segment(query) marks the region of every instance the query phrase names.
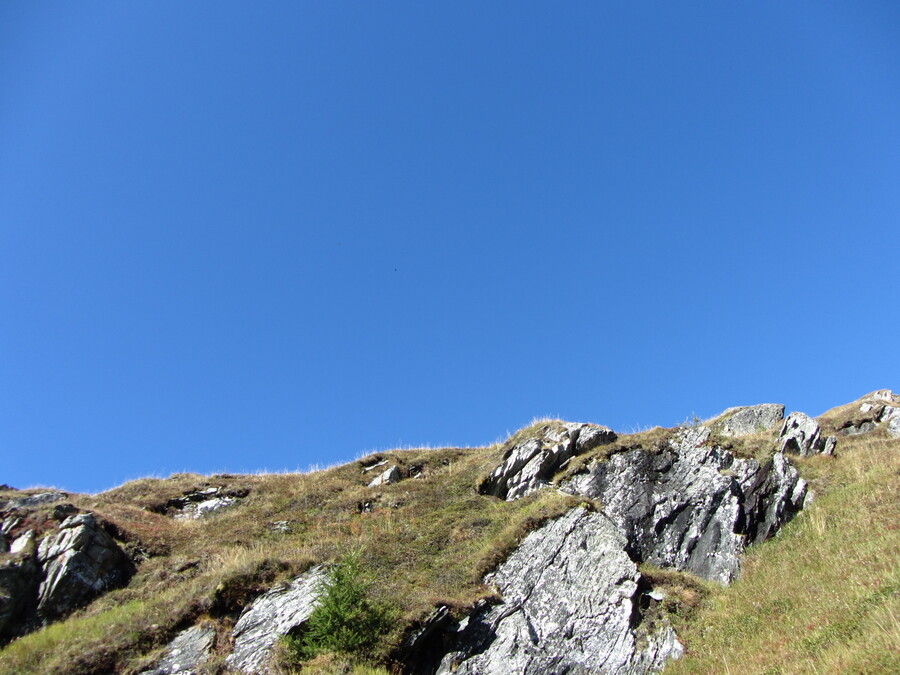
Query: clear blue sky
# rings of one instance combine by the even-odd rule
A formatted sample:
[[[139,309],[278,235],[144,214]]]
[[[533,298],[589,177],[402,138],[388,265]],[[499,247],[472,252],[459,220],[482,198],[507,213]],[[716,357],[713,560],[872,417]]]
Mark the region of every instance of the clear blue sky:
[[[900,2],[658,2],[177,2],[3,2],[0,16],[0,482],[96,492],[135,477],[173,473],[302,469],[400,445],[485,444],[543,415],[603,423],[620,430],[713,415],[728,406],[773,401],[814,414],[880,387],[900,388],[897,291],[900,221]]]

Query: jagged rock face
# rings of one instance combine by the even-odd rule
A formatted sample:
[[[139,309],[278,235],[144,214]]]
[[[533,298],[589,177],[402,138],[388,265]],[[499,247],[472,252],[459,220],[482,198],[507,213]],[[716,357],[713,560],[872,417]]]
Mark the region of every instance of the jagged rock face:
[[[785,419],[779,435],[782,452],[793,452],[805,456],[819,453],[826,454],[833,454],[836,443],[836,438],[832,436],[821,438],[821,431],[817,422],[802,412],[793,412]]]
[[[13,542],[14,556],[0,564],[0,644],[62,617],[89,602],[99,594],[127,583],[135,571],[133,563],[110,536],[99,525],[91,513],[67,517],[59,527],[59,533],[47,535],[36,546],[38,537],[31,529],[19,535]],[[5,520],[3,528],[10,532],[22,521],[21,516],[12,515]],[[56,500],[45,499],[41,504]]]
[[[683,430],[667,449],[657,453],[634,449],[616,454],[605,461],[592,464],[588,473],[575,477],[564,486],[565,491],[600,500],[604,511],[627,537],[627,549],[635,559],[691,572],[708,579],[728,582],[739,570],[739,557],[746,543],[765,539],[802,507],[807,485],[779,452],[763,465],[753,459],[738,459],[722,448],[706,445],[710,432],[706,426]]]
[[[453,639],[455,646],[441,661],[437,673],[475,674],[614,673],[647,672],[660,669],[667,658],[681,654],[682,648],[667,625],[651,635],[644,635],[639,648],[635,605],[640,574],[625,550],[627,542],[612,521],[604,515],[578,508],[531,533],[505,562],[484,581],[498,589],[503,601],[496,605],[481,608],[460,625]]]
[[[134,565],[110,536],[97,523],[92,514],[87,513],[68,517],[60,526],[59,534],[47,537],[41,542],[37,555],[38,561],[43,570],[43,579],[40,585],[37,612],[45,622],[58,618],[87,603],[100,593],[126,584],[135,571]]]
[[[279,639],[308,620],[317,603],[320,589],[327,576],[327,572],[323,566],[316,566],[294,579],[289,585],[272,589],[260,596],[244,609],[233,631],[234,645],[233,653],[226,659],[226,665],[235,671],[251,674],[269,672],[268,666],[273,648]]]
[[[724,412],[727,417],[717,424],[717,430],[722,436],[738,437],[770,429],[776,426],[784,417],[785,406],[781,404],[760,404],[754,406],[730,408]]]
[[[528,439],[511,447],[505,454],[503,463],[495,469],[480,488],[481,493],[511,500],[524,496],[547,485],[555,472],[570,458],[616,439],[615,433],[605,427],[587,424],[564,424],[561,430],[548,427],[541,437]]]
[[[152,669],[143,671],[140,675],[170,675],[195,673],[198,668],[208,661],[215,639],[216,632],[213,627],[193,626],[181,632],[168,644],[166,656]]]

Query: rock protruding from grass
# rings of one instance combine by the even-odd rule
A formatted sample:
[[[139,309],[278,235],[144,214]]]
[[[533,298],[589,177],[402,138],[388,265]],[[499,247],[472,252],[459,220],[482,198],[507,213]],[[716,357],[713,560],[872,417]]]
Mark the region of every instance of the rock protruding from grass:
[[[900,407],[887,407],[881,417],[881,422],[885,423],[886,433],[892,438],[900,438]]]
[[[598,425],[565,423],[544,425],[536,436],[528,437],[512,444],[504,454],[503,464],[497,466],[480,488],[480,493],[511,500],[522,497],[549,484],[552,477],[565,463],[574,456],[590,450],[599,445],[616,440],[616,434],[609,429]]]
[[[746,544],[764,540],[803,507],[807,487],[796,470],[780,452],[764,463],[751,459],[739,459],[726,450],[709,444],[710,430],[702,426],[683,430],[671,441],[668,449],[658,453],[637,449],[615,454],[606,461],[592,463],[587,474],[577,475],[563,487],[566,491],[600,501],[604,510],[627,538],[629,553],[639,561],[691,572],[707,579],[728,583],[739,570],[741,554]]]
[[[166,510],[173,513],[176,520],[192,520],[199,519],[233,505],[237,503],[250,492],[246,489],[225,489],[215,486],[185,492],[183,495],[169,499],[166,504]]]
[[[682,648],[668,623],[638,640],[635,611],[640,573],[625,551],[627,541],[607,516],[577,507],[527,536],[516,551],[485,582],[497,588],[503,600],[498,604],[480,607],[458,629],[451,652],[447,653],[436,672],[440,674],[578,672],[648,672],[660,669],[667,658],[681,654]]]
[[[398,466],[392,465],[381,473],[368,484],[369,488],[393,484],[398,482],[402,479],[402,475]]]
[[[724,437],[741,437],[774,428],[784,417],[785,406],[781,404],[759,404],[751,406],[730,408],[724,412],[720,419],[714,426],[714,430]]]
[[[252,674],[266,672],[274,648],[279,639],[309,620],[319,598],[319,591],[327,576],[327,572],[323,566],[315,566],[297,577],[287,585],[274,588],[260,596],[245,608],[233,630],[234,652],[225,660],[228,667],[238,672]]]
[[[792,452],[805,457],[814,454],[833,454],[836,444],[835,436],[822,437],[819,424],[807,415],[801,412],[793,412],[785,420],[779,434],[780,448],[782,452]]]
[[[157,664],[154,668],[144,671],[139,675],[173,675],[177,673],[192,673],[209,660],[216,635],[216,630],[211,626],[202,626],[196,625],[182,631],[167,645],[167,653]]]
[[[110,536],[99,525],[91,512],[68,517],[60,526],[60,532],[41,541],[37,556],[43,571],[43,580],[40,585],[37,611],[42,620],[46,622],[59,618],[84,605],[102,592],[125,585],[136,570],[133,563]]]

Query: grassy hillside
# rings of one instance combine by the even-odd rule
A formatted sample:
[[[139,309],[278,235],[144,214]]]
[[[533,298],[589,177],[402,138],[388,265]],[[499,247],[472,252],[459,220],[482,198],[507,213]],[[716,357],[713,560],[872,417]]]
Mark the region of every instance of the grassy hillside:
[[[727,588],[705,583],[706,596],[699,610],[686,619],[675,620],[678,633],[687,648],[687,657],[668,666],[665,675],[687,673],[900,673],[900,439],[890,440],[881,428],[866,435],[840,438],[837,457],[820,456],[796,460],[804,476],[811,482],[817,498],[775,538],[748,551],[741,578]]]
[[[502,458],[503,444],[484,448],[393,451],[316,473],[245,476],[176,475],[168,479],[141,479],[96,496],[73,496],[71,502],[115,524],[121,539],[146,556],[129,586],[105,595],[68,619],[12,643],[0,653],[0,673],[133,673],[148,665],[178,629],[209,618],[218,628],[220,658],[208,667],[213,673],[229,650],[230,630],[241,608],[258,593],[320,562],[334,561],[352,551],[361,551],[362,571],[372,582],[372,598],[391,607],[398,620],[369,656],[372,663],[386,664],[405,631],[442,603],[462,611],[492,592],[481,583],[483,575],[501,561],[523,535],[547,519],[561,515],[581,500],[548,490],[512,503],[477,494],[475,487]],[[190,490],[213,485],[247,496],[237,505],[199,520],[176,520],[163,513],[168,500]],[[384,459],[414,476],[392,485],[375,488],[366,487],[379,470],[364,472],[366,466]],[[288,532],[277,531],[278,521],[287,521]]]
[[[136,673],[150,665],[177,631],[196,622],[208,622],[218,628],[217,656],[205,670],[218,673],[230,648],[230,631],[242,607],[258,593],[314,565],[360,551],[361,571],[370,581],[373,600],[390,608],[396,621],[354,672],[371,673],[390,665],[392,654],[406,632],[439,604],[448,604],[461,616],[474,602],[492,593],[480,581],[529,530],[580,502],[550,489],[510,503],[478,494],[475,488],[500,461],[507,444],[538,433],[550,421],[543,421],[519,432],[506,443],[483,448],[391,451],[316,473],[242,476],[175,475],[168,479],[141,479],[96,496],[72,496],[71,502],[108,520],[131,552],[144,558],[129,587],[109,593],[66,620],[14,642],[0,652],[0,673]],[[668,594],[667,607],[687,648],[687,657],[669,667],[671,672],[900,672],[900,499],[900,440],[891,441],[881,431],[841,439],[838,456],[796,460],[818,496],[811,507],[786,527],[782,535],[749,552],[742,578],[727,589],[677,573],[646,568],[643,572]],[[199,520],[175,520],[166,512],[169,499],[210,485],[243,497],[239,504]],[[565,473],[581,470],[593,455],[602,457],[617,449],[638,447],[657,452],[672,431],[659,428],[619,439],[571,462]],[[380,469],[365,470],[382,459],[399,466],[407,478],[392,486],[366,487]],[[754,456],[773,447],[774,431],[732,442],[734,452]],[[325,654],[303,672],[342,672],[347,660]],[[852,407],[822,417],[834,429]],[[285,650],[281,669],[287,674],[299,666]]]

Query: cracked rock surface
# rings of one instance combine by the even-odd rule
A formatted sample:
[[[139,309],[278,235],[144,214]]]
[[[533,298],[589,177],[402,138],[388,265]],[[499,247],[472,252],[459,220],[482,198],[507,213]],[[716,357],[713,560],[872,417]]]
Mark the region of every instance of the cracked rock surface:
[[[498,604],[479,609],[459,626],[453,639],[456,648],[445,655],[436,672],[466,674],[621,673],[646,672],[659,669],[667,658],[683,652],[670,626],[664,626],[652,635],[643,635],[642,646],[638,647],[638,627],[634,625],[634,609],[640,572],[624,550],[627,542],[612,521],[604,515],[577,508],[528,535],[512,555],[485,582],[496,587],[503,600]]]
[[[198,668],[208,661],[215,639],[216,632],[214,628],[207,626],[192,626],[178,634],[167,646],[167,654],[153,669],[144,671],[139,675],[174,675],[178,674],[191,675],[196,672]]]
[[[704,426],[682,430],[665,451],[653,452],[637,449],[615,454],[606,461],[592,463],[587,473],[575,477],[564,486],[565,491],[600,500],[604,511],[626,536],[628,551],[636,560],[690,572],[711,580],[729,582],[739,570],[741,554],[746,544],[764,540],[803,507],[807,485],[781,452],[763,464],[753,459],[738,459],[726,450],[706,444],[711,431]]]
[[[831,435],[822,439],[819,424],[803,412],[793,412],[785,419],[779,435],[782,452],[793,452],[805,456],[821,453],[826,454],[833,454],[837,439]],[[875,428],[873,423],[871,428]]]
[[[45,622],[58,618],[85,604],[101,593],[126,584],[130,579],[135,570],[134,565],[112,538],[100,527],[91,512],[68,517],[60,526],[60,532],[41,541],[37,555],[38,561],[43,569],[43,579],[40,585],[37,612]]]
[[[555,472],[570,458],[616,439],[616,434],[609,429],[598,425],[565,423],[560,429],[548,424],[540,437],[527,439],[509,448],[505,454],[503,463],[496,468],[480,488],[480,493],[496,496],[509,501],[526,495],[548,485]]]
[[[317,566],[298,576],[289,584],[271,589],[257,598],[245,608],[233,630],[234,651],[226,660],[226,665],[235,671],[249,674],[268,673],[272,649],[280,638],[307,621],[316,605],[320,588],[327,576],[324,566]]]

